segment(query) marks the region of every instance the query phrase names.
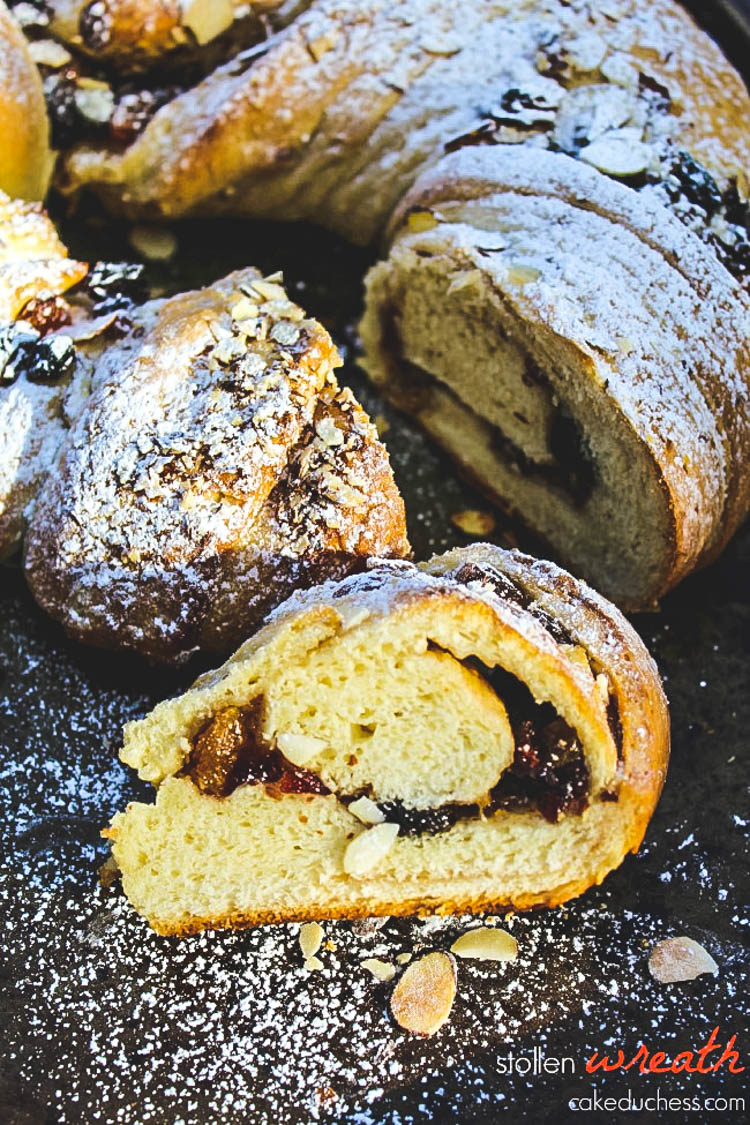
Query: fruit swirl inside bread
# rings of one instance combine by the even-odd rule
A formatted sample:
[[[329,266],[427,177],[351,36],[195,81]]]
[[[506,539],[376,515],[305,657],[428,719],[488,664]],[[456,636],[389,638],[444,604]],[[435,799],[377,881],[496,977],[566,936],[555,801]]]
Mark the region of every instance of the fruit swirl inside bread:
[[[127,895],[162,934],[279,920],[410,912],[423,906],[454,910],[509,904],[521,907],[563,901],[600,879],[639,844],[662,785],[668,745],[666,708],[654,666],[632,630],[614,608],[557,568],[487,545],[446,554],[425,565],[377,563],[367,572],[296,595],[218,671],[202,677],[184,697],[159,705],[150,717],[127,727],[123,758],[159,787],[155,805],[131,805],[108,829]]]

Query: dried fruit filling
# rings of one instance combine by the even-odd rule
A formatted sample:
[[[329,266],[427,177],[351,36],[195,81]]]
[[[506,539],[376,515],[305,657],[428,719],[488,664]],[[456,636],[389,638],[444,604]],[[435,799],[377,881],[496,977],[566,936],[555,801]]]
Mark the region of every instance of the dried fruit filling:
[[[588,804],[589,774],[576,732],[547,704],[536,704],[527,688],[506,671],[481,669],[505,703],[516,739],[515,759],[482,805],[451,803],[432,808],[416,809],[394,800],[378,804],[387,821],[399,824],[402,835],[416,836],[446,832],[459,821],[490,815],[500,810],[536,810],[550,822],[556,822],[562,814],[580,814]],[[192,751],[183,772],[205,796],[228,797],[238,786],[263,784],[276,793],[325,795],[331,792],[314,772],[294,766],[262,738],[263,699],[258,697],[245,707],[226,707],[208,720],[195,736]],[[341,798],[348,804],[351,794]]]
[[[183,773],[188,776],[203,794],[216,797],[228,797],[239,785],[264,783],[275,787],[282,793],[304,793],[326,795],[329,791],[315,774],[292,765],[286,761],[278,750],[270,746],[261,736],[263,697],[259,696],[244,708],[228,707],[217,713],[207,721],[195,737],[191,754]]]

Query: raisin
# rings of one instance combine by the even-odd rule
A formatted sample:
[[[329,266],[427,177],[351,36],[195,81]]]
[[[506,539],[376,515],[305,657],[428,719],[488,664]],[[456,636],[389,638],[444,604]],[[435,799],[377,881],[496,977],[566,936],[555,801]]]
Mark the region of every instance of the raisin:
[[[62,297],[56,295],[47,297],[35,297],[30,299],[24,307],[19,318],[32,325],[34,329],[43,335],[56,330],[71,323],[70,309]]]
[[[463,819],[475,819],[479,814],[479,806],[474,804],[447,803],[438,807],[421,809],[409,808],[399,801],[379,802],[379,807],[388,822],[397,823],[403,835],[410,836],[441,833],[453,827],[456,822]]]
[[[679,151],[678,157],[669,170],[664,187],[673,203],[682,197],[703,210],[711,217],[722,205],[722,194],[714,178],[687,152]]]
[[[64,334],[41,339],[31,326],[24,323],[23,329],[14,324],[7,327],[0,335],[0,385],[10,385],[23,373],[31,381],[39,383],[51,383],[68,376],[73,372],[76,362],[75,348],[72,339]]]
[[[279,785],[279,789],[284,793],[327,795],[330,791],[315,773],[285,763]]]
[[[270,746],[262,740],[260,733],[263,698],[258,696],[248,707],[228,707],[212,716],[195,737],[192,751],[185,771],[200,791],[206,795],[221,797],[228,796],[239,784],[278,781],[281,776],[282,768],[277,756]]]
[[[104,0],[95,0],[82,10],[79,20],[79,32],[84,46],[90,51],[97,53],[105,49],[111,40],[112,26],[111,16]]]
[[[0,386],[11,386],[21,374],[21,361],[24,357],[27,349],[36,344],[39,338],[38,333],[28,325],[9,324],[0,329]]]
[[[454,580],[463,584],[478,582],[491,588],[495,594],[503,600],[524,608],[529,605],[529,598],[512,580],[490,565],[479,565],[468,563],[462,565],[453,576]]]
[[[76,353],[73,339],[66,335],[56,335],[38,341],[31,350],[31,357],[25,368],[28,379],[34,382],[53,382],[69,376],[73,373],[76,365]]]
[[[69,67],[44,78],[43,87],[50,123],[52,147],[56,149],[65,148],[79,140],[85,131],[76,107],[75,96],[78,75],[75,68]]]
[[[535,806],[548,821],[556,822],[562,813],[581,813],[588,803],[589,773],[576,732],[559,716],[542,725],[537,717],[524,719],[513,725],[516,744],[514,761],[490,794],[492,809],[514,809]],[[545,712],[540,706],[539,715],[544,716]]]
[[[130,90],[121,93],[115,107],[109,123],[110,137],[116,145],[125,146],[131,143],[143,130],[151,119],[160,108],[175,97],[179,91],[176,86],[155,90]]]
[[[105,262],[99,261],[94,264],[85,281],[85,287],[94,302],[94,310],[99,313],[110,312],[147,299],[149,295],[142,264],[122,262]]]

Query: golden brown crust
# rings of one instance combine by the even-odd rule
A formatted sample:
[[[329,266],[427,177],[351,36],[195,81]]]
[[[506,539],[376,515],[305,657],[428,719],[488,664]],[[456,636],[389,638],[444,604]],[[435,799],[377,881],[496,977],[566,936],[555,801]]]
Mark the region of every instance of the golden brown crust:
[[[544,257],[548,231],[561,234],[543,291],[518,303],[519,321],[558,335],[558,355],[578,368],[580,386],[609,384],[611,414],[624,443],[629,428],[640,443],[642,484],[660,494],[657,517],[633,521],[626,537],[633,543],[647,525],[656,558],[631,560],[642,581],[636,590],[612,575],[605,591],[629,608],[650,607],[686,574],[716,557],[750,508],[747,301],[741,290],[750,259],[746,230],[749,151],[744,121],[750,113],[747,91],[715,45],[674,2],[647,6],[616,0],[603,11],[560,2],[519,6],[410,0],[408,21],[388,0],[318,0],[285,13],[279,30],[241,63],[228,62],[162,108],[125,150],[86,142],[65,156],[63,176],[69,190],[91,186],[114,208],[135,215],[238,214],[319,220],[358,241],[372,241],[408,207],[464,206],[461,221],[471,227],[472,202],[483,199],[475,246],[466,250],[466,267],[493,272],[484,234],[497,231],[521,195],[549,212],[538,228],[524,217],[522,228],[536,231],[526,248]],[[527,501],[513,494],[512,477],[493,491],[491,471],[482,473],[444,432],[457,429],[438,416],[422,423],[502,505],[524,512]],[[587,568],[586,552],[529,519],[538,535],[554,544],[556,556],[602,586],[613,567]],[[586,259],[575,269],[575,246],[628,267],[604,298]],[[370,332],[367,357],[374,376],[385,363]],[[623,236],[618,247],[601,235],[608,222]],[[641,301],[641,266],[649,273],[649,302]],[[515,175],[521,157],[529,171],[524,186]],[[395,400],[403,368],[389,380]],[[642,410],[641,383],[650,385]],[[554,200],[570,206],[551,213]],[[508,294],[492,276],[501,300]]]
[[[36,66],[30,56],[25,38],[4,3],[0,0],[0,132],[3,141],[0,147],[0,190],[23,200],[39,200],[44,196],[52,169],[47,116],[41,80]]]
[[[385,453],[366,417],[348,392],[340,391],[331,372],[340,360],[326,331],[288,300],[280,284],[247,269],[203,290],[147,304],[133,314],[134,324],[128,336],[79,348],[91,365],[92,394],[67,436],[59,461],[37,501],[25,549],[25,573],[37,601],[76,638],[99,646],[131,648],[155,660],[182,659],[199,646],[227,651],[297,586],[361,568],[368,553],[403,555],[407,550],[403,509]]]

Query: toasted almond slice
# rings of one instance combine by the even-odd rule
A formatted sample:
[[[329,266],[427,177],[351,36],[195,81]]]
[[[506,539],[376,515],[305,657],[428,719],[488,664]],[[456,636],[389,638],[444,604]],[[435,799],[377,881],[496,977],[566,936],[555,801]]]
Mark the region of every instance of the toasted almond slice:
[[[592,165],[604,173],[616,177],[626,177],[642,173],[648,166],[653,154],[648,146],[641,141],[610,133],[602,136],[580,150],[580,159]]]
[[[494,530],[496,523],[494,516],[488,512],[472,509],[466,509],[453,513],[450,518],[453,524],[466,534],[472,536],[484,536],[489,534]]]
[[[420,233],[434,229],[438,224],[438,220],[434,214],[428,210],[414,210],[409,213],[408,218],[408,228],[411,232]]]
[[[234,17],[234,6],[231,0],[182,0],[181,7],[182,24],[191,30],[198,44],[202,46],[217,37],[233,23]]]
[[[313,956],[305,960],[303,968],[308,971],[314,971],[323,969],[325,967],[323,962],[316,956]]]
[[[385,816],[379,808],[376,803],[366,796],[362,796],[348,805],[349,811],[364,823],[371,824],[378,824],[385,822]]]
[[[656,944],[651,951],[648,964],[652,976],[661,983],[672,983],[692,980],[703,974],[709,973],[718,974],[719,966],[703,946],[687,936],[681,936],[664,940]]]
[[[165,227],[144,225],[136,225],[131,228],[128,237],[130,242],[134,249],[144,258],[150,261],[163,261],[172,258],[177,250],[177,240],[172,231]]]
[[[506,277],[509,282],[522,286],[538,280],[541,275],[541,271],[535,267],[525,264],[514,264],[509,266]]]
[[[257,317],[259,312],[257,303],[251,301],[244,295],[231,307],[230,314],[233,320],[238,322],[247,319],[253,319]]]
[[[293,732],[285,732],[277,735],[276,742],[284,757],[294,765],[303,766],[314,757],[325,749],[327,745],[325,741],[311,736]]]
[[[456,994],[456,973],[454,960],[446,953],[436,952],[427,955],[409,965],[394,988],[390,1005],[394,1019],[405,1030],[417,1035],[428,1037],[435,1034],[449,1017]]]
[[[505,961],[516,960],[518,948],[516,939],[505,930],[492,927],[478,927],[465,932],[451,945],[451,952],[462,958],[493,961]]]
[[[344,854],[343,864],[345,872],[350,875],[357,877],[365,876],[382,860],[394,844],[399,831],[399,824],[384,822],[375,825],[361,833],[350,842]]]
[[[264,301],[277,300],[287,300],[287,295],[282,285],[269,279],[258,279],[251,283],[252,287],[256,292]]]
[[[301,951],[306,962],[313,958],[319,950],[321,946],[324,934],[323,926],[316,922],[311,922],[302,925],[299,932],[299,943]]]
[[[364,968],[368,971],[379,981],[384,982],[390,980],[395,976],[396,970],[394,966],[388,962],[377,958],[366,958],[360,962],[360,966]]]

